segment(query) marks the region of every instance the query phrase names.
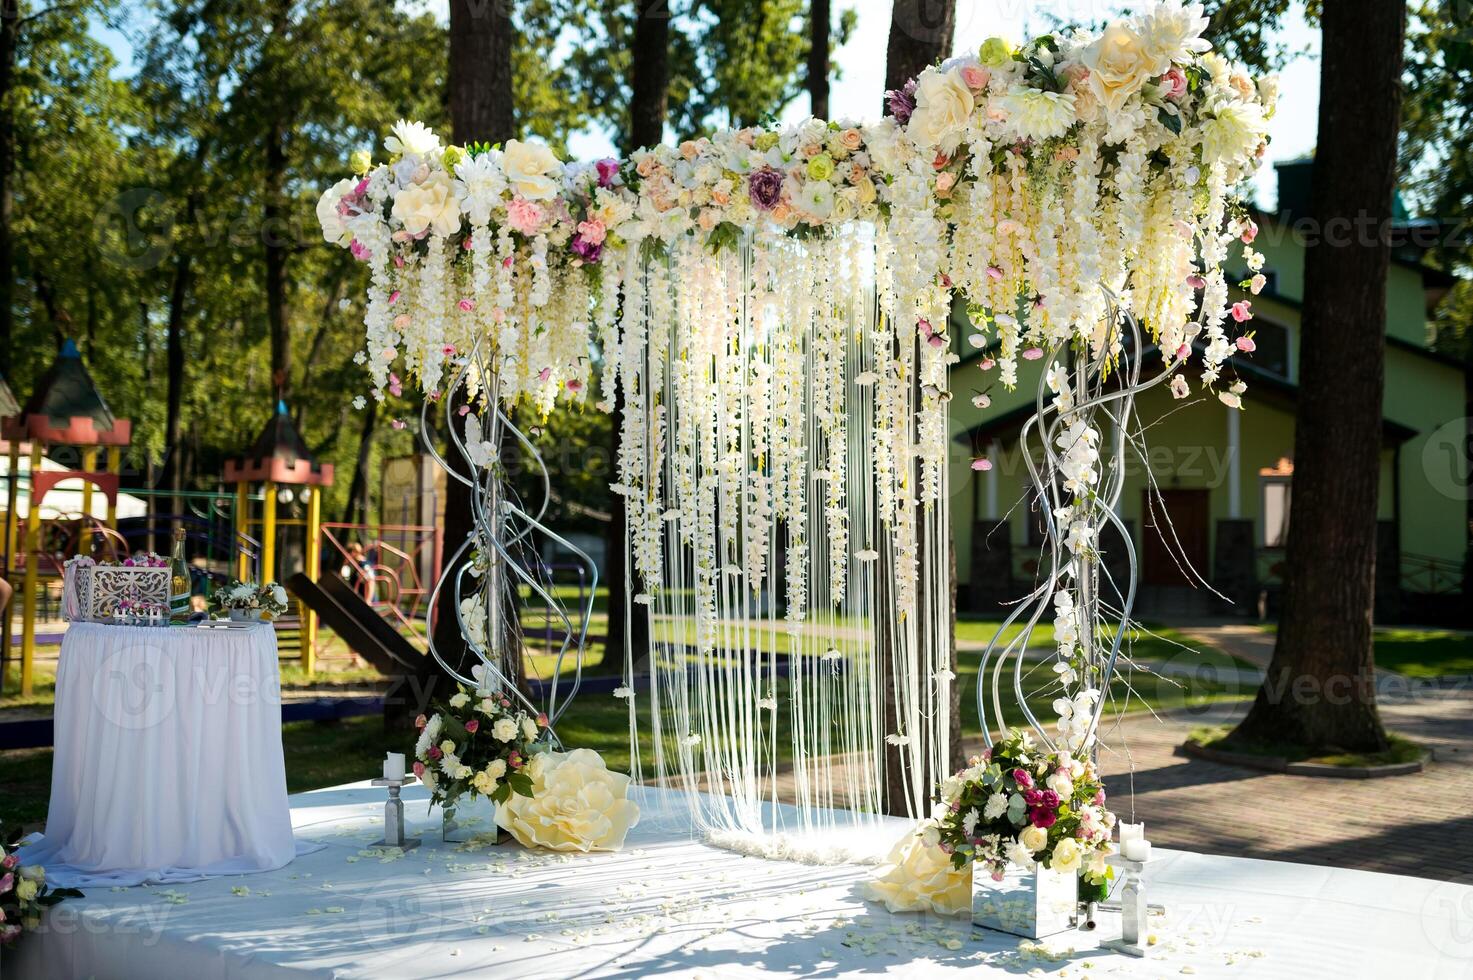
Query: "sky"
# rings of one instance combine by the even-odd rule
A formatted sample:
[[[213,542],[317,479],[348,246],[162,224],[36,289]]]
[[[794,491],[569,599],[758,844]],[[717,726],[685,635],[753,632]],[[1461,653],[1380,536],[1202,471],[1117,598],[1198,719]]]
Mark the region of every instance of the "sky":
[[[1107,0],[958,0],[954,54],[975,51],[986,38],[997,35],[1015,41],[1050,30],[1055,18],[1067,23],[1095,23],[1118,14],[1126,4]],[[834,118],[866,119],[874,116],[882,98],[890,6],[885,0],[835,0],[835,11],[850,8],[858,10],[857,26],[849,41],[835,52],[837,76],[831,83],[830,112]],[[1306,25],[1297,5],[1277,37],[1289,50],[1302,52],[1282,70],[1279,109],[1270,124],[1269,162],[1300,158],[1313,151],[1317,119],[1319,57],[1318,32]],[[569,150],[580,160],[612,155],[614,146],[607,133],[587,132],[573,135]],[[1269,208],[1275,204],[1275,184],[1272,167],[1264,166],[1255,182],[1257,204]],[[126,39],[114,32],[99,28],[95,34],[113,48],[125,70],[133,63]],[[782,115],[789,123],[809,114],[806,95],[798,97]],[[423,0],[443,20],[446,16],[446,0]]]

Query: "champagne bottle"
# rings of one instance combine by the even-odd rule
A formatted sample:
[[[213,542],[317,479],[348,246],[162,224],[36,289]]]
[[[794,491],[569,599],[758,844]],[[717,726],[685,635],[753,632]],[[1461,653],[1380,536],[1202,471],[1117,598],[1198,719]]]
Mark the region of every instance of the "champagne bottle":
[[[171,576],[170,599],[170,617],[173,622],[187,622],[192,612],[191,603],[192,584],[189,570],[185,560],[185,544],[186,532],[182,527],[174,531],[170,566]]]

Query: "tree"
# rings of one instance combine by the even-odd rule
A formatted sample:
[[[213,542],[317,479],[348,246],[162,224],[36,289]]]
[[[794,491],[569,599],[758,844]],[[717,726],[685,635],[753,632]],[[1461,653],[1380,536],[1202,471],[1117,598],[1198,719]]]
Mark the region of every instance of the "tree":
[[[829,117],[829,93],[831,14],[829,0],[810,0],[809,19],[810,36],[805,79],[810,101],[810,115],[824,120]]]
[[[955,12],[953,0],[894,0],[887,52],[886,89],[897,89],[949,53],[953,42]],[[897,815],[907,814],[909,805],[902,788],[918,780],[925,786],[934,785],[945,773],[905,773],[901,747],[885,746],[885,794],[883,804],[887,812]],[[882,592],[876,599],[876,626],[880,681],[893,677],[895,652],[890,641],[896,630],[889,619],[896,607],[894,597],[883,594],[886,584],[882,575],[880,585]],[[961,767],[960,686],[954,682],[948,685],[950,714],[951,769]],[[952,622],[947,663],[953,675],[957,675],[955,640],[955,563],[953,557],[948,574],[948,605]],[[884,732],[900,732],[896,691],[884,687]],[[919,608],[929,608],[923,585]],[[927,563],[922,555],[920,565]]]
[[[955,0],[894,0],[886,54],[886,90],[899,89],[929,66],[946,57],[950,52],[953,41],[955,21]]]
[[[1306,250],[1295,449],[1295,483],[1287,544],[1283,608],[1273,660],[1254,704],[1230,738],[1240,741],[1271,741],[1361,751],[1383,750],[1388,744],[1375,703],[1372,622],[1381,440],[1389,240],[1399,129],[1406,6],[1386,0],[1343,0],[1327,5],[1322,15],[1322,71],[1311,211],[1321,233]]]

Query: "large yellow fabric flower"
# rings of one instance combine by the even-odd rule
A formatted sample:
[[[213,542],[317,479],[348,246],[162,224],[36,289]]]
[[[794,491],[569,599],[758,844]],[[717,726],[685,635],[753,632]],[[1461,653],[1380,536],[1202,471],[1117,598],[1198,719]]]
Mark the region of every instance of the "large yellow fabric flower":
[[[449,180],[432,178],[422,184],[410,186],[399,191],[394,198],[394,217],[403,222],[404,230],[416,236],[428,229],[441,236],[451,235],[460,228],[460,215],[459,202],[454,198]]]
[[[955,140],[966,127],[975,108],[975,97],[956,70],[943,72],[936,69],[927,69],[917,78],[916,107],[907,125],[907,132],[918,146],[931,147]]]
[[[946,915],[958,915],[969,912],[971,907],[971,868],[954,869],[949,858],[935,843],[928,842],[924,824],[918,831],[905,835],[892,849],[885,862],[878,869],[875,878],[861,884],[861,893],[868,899],[883,903],[891,912],[931,911]]]
[[[497,823],[523,845],[561,851],[617,850],[622,847],[627,833],[639,820],[639,807],[627,798],[630,776],[609,771],[599,753],[580,748],[569,753],[546,753],[535,755],[527,770],[533,782],[533,797],[515,795],[497,808]]]

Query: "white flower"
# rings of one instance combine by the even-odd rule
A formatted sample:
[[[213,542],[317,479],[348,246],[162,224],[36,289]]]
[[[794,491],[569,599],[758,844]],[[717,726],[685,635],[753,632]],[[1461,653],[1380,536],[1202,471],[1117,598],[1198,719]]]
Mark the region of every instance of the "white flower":
[[[324,240],[331,244],[345,245],[353,238],[337,209],[341,198],[352,191],[357,184],[353,179],[342,179],[322,194],[316,206],[316,214],[322,229]]]
[[[907,125],[907,132],[916,145],[929,148],[942,144],[959,136],[968,124],[975,107],[975,99],[970,89],[963,80],[959,70],[943,72],[929,67],[917,78],[916,95],[916,106]]]
[[[777,702],[775,698],[771,697],[759,698],[757,704],[759,709],[775,711],[777,707]]]
[[[1048,833],[1046,829],[1031,824],[1019,834],[1018,843],[1034,854],[1046,848],[1048,841]]]
[[[1068,92],[1051,92],[1015,84],[1002,101],[1009,114],[1008,122],[1010,127],[1019,138],[1041,140],[1064,135],[1075,122],[1075,95]]]
[[[1182,4],[1179,0],[1158,0],[1138,18],[1137,23],[1143,49],[1151,64],[1153,75],[1163,74],[1173,63],[1185,63],[1192,60],[1193,55],[1203,54],[1211,49],[1211,44],[1200,36],[1209,24],[1201,3]]]
[[[834,204],[834,194],[832,186],[824,181],[810,180],[804,186],[799,202],[802,209],[818,219],[825,219],[833,212]]]
[[[528,798],[515,793],[507,803],[497,808],[496,821],[526,847],[542,847],[557,851],[620,850],[630,829],[638,823],[639,807],[627,798],[630,776],[609,771],[603,759],[593,750],[581,749],[566,753],[547,753],[536,758],[540,761],[531,768],[533,795]]]
[[[619,686],[614,689],[612,693],[615,698],[623,700],[632,700],[635,696],[634,690],[628,686]]]
[[[1251,157],[1264,138],[1267,129],[1262,107],[1256,103],[1234,100],[1219,106],[1214,117],[1206,119],[1201,123],[1203,160],[1207,163],[1220,161],[1229,163]]]
[[[412,122],[400,119],[392,127],[391,134],[385,141],[385,147],[392,155],[399,156],[412,154],[426,156],[439,152],[441,144],[439,137],[425,125],[417,121]]]
[[[909,736],[896,733],[889,733],[886,737],[887,744],[895,746],[904,746],[909,744],[911,740]]]
[[[523,737],[527,740],[536,740],[538,733],[538,729],[535,721],[530,717],[523,715],[521,721],[521,729]]]
[[[487,775],[494,779],[500,779],[506,774],[507,768],[507,764],[505,760],[497,758],[491,761],[484,770]]]
[[[518,733],[518,726],[514,718],[504,717],[494,722],[492,726],[492,734],[495,739],[502,742],[509,742],[516,738]]]
[[[400,190],[394,196],[393,216],[410,235],[418,235],[427,230],[442,237],[451,235],[461,228],[459,205],[452,195],[450,181],[441,173],[421,184],[414,184]]]
[[[1005,847],[1004,852],[1009,863],[1026,870],[1032,868],[1034,864],[1033,854],[1027,847],[1016,841],[1012,841]]]
[[[547,200],[556,196],[559,188],[557,179],[562,173],[562,164],[546,145],[538,143],[526,143],[516,140],[509,140],[503,152],[502,166],[507,182],[515,193],[529,200]]]
[[[358,395],[353,400],[352,405],[355,410],[363,410],[366,406],[366,400],[363,395]]]
[[[469,701],[469,697],[465,692],[461,691],[456,694],[449,699],[449,703],[450,707],[457,709],[464,707]]]
[[[1047,787],[1057,793],[1061,799],[1066,801],[1072,797],[1074,788],[1072,782],[1067,774],[1062,772],[1055,772],[1046,779]]]
[[[996,819],[1006,812],[1008,804],[1006,794],[999,792],[994,792],[988,798],[984,806],[983,813],[984,819],[991,821]]]
[[[1137,93],[1151,76],[1155,74],[1153,58],[1145,51],[1140,35],[1125,21],[1117,21],[1106,28],[1097,40],[1082,52],[1080,61],[1090,72],[1088,81],[1091,91],[1112,115],[1120,113],[1128,99]]]
[[[429,749],[434,743],[441,729],[444,720],[437,714],[429,719],[425,727],[421,732],[416,744],[415,752],[416,756],[421,758],[426,757]]]
[[[464,212],[475,226],[489,223],[491,210],[498,205],[508,185],[501,166],[500,154],[493,150],[463,160],[456,165],[455,171],[457,179],[454,183],[455,194]]]
[[[963,818],[963,828],[965,833],[969,838],[973,835],[981,815],[977,809],[974,807],[969,809]]]
[[[1230,408],[1235,409],[1242,409],[1242,401],[1241,396],[1237,393],[1229,391],[1218,392],[1218,398],[1221,403]]]
[[[1189,384],[1184,375],[1178,373],[1172,379],[1170,383],[1170,390],[1174,399],[1184,399],[1190,395],[1190,389]]]

